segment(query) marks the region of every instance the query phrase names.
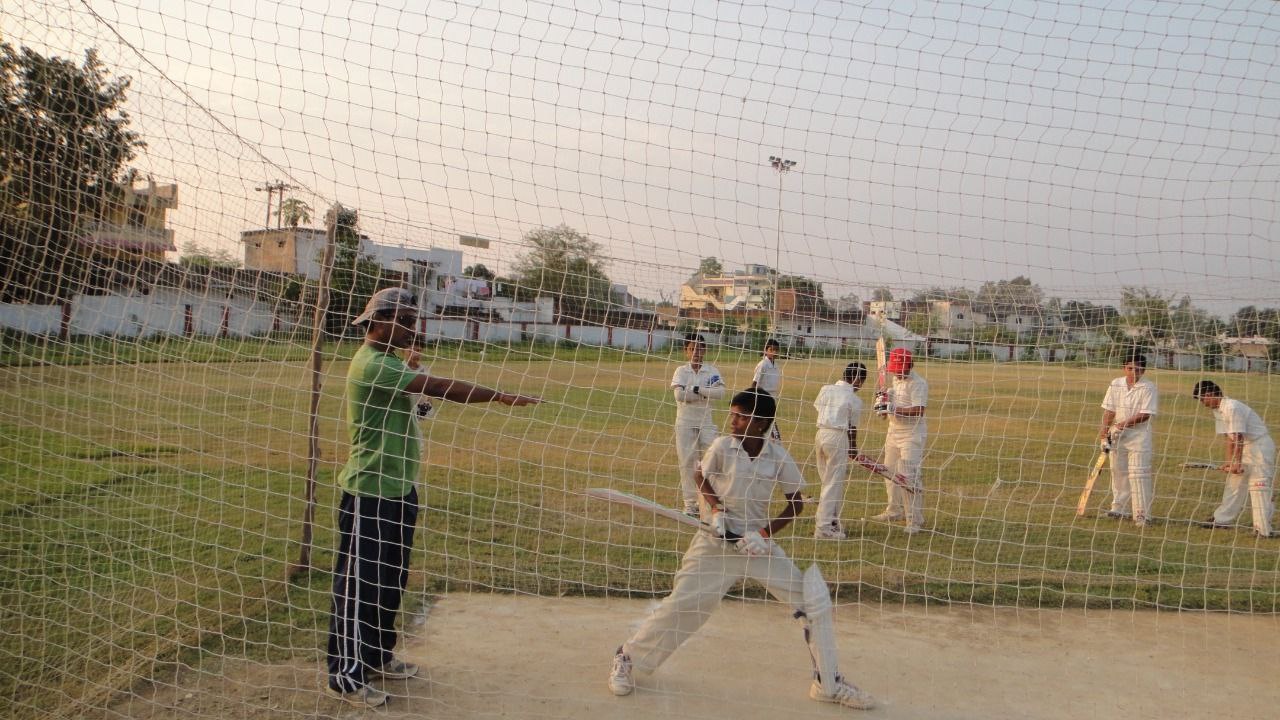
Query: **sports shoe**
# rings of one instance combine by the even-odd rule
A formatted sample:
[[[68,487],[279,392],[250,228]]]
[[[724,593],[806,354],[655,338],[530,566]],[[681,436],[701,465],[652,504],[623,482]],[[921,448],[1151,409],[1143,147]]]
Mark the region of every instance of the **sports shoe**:
[[[1120,520],[1129,519],[1132,517],[1129,515],[1118,511],[1110,510],[1105,513],[1105,517]]]
[[[1223,524],[1217,523],[1215,518],[1212,517],[1207,520],[1195,523],[1200,527],[1207,529],[1229,529],[1231,526],[1227,524]]]
[[[921,525],[909,524],[904,527],[904,533],[908,535],[913,535],[923,531],[923,527]]]
[[[1260,539],[1270,539],[1278,537],[1277,532],[1264,533],[1260,530],[1255,529],[1254,532],[1255,536]]]
[[[386,679],[406,679],[416,676],[419,670],[418,665],[406,662],[398,658],[394,658],[379,668],[371,670]]]
[[[856,709],[865,710],[872,709],[875,705],[875,699],[871,695],[845,680],[843,676],[837,676],[835,693],[829,695],[824,692],[819,681],[813,681],[809,693],[810,698],[820,702],[833,703]]]
[[[328,687],[330,693],[343,701],[356,706],[373,708],[380,707],[386,704],[388,700],[388,694],[366,684],[353,691],[343,692],[335,689],[331,686]]]
[[[1134,526],[1139,529],[1143,529],[1152,527],[1153,523],[1149,520],[1139,518],[1134,521]]]
[[[697,501],[686,501],[683,510],[684,514],[690,517],[697,519],[700,517],[700,508]]]
[[[632,675],[632,661],[620,646],[615,654],[608,682],[610,690],[617,696],[629,695],[634,689],[634,681]]]
[[[839,540],[846,539],[847,535],[836,520],[828,524],[816,526],[814,535],[815,539],[832,540]]]
[[[887,511],[870,517],[871,520],[883,522],[893,522],[902,520],[904,516]]]

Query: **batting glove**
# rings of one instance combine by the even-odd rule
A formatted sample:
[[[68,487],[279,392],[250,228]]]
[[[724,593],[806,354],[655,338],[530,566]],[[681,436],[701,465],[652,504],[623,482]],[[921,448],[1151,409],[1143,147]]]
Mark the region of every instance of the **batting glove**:
[[[712,530],[715,535],[720,538],[726,538],[729,533],[727,525],[727,519],[725,513],[720,509],[715,509],[713,513],[710,524]]]
[[[774,544],[771,539],[763,537],[761,533],[757,531],[748,531],[735,545],[736,549],[742,553],[753,557],[771,555]]]

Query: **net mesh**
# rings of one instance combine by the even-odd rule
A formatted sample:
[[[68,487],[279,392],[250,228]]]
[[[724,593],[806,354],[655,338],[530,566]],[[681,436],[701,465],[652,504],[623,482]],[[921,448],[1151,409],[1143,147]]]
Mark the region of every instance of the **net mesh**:
[[[1046,3],[978,8],[956,3],[782,6],[728,2],[687,10],[656,3],[259,3],[20,0],[0,6],[5,113],[1,143],[0,443],[3,453],[0,685],[18,718],[81,711],[127,716],[148,703],[142,687],[178,687],[174,667],[217,674],[231,659],[314,668],[328,622],[338,468],[347,456],[343,377],[360,340],[349,324],[375,288],[401,284],[418,294],[429,372],[543,398],[535,409],[440,403],[420,426],[427,440],[421,523],[405,610],[410,618],[450,593],[649,598],[666,596],[691,533],[662,517],[586,498],[588,487],[609,487],[680,507],[671,376],[684,361],[684,333],[699,332],[731,391],[749,386],[766,337],[782,340],[778,429],[816,496],[813,398],[853,360],[872,368],[864,404],[873,402],[876,339],[912,349],[929,390],[922,476],[926,533],[868,519],[885,507],[883,480],[855,466],[841,513],[849,540],[815,541],[812,509],[779,539],[799,566],[819,563],[840,605],[1213,610],[1274,616],[1280,591],[1280,544],[1251,534],[1251,504],[1227,532],[1198,527],[1222,503],[1223,473],[1184,465],[1224,459],[1213,414],[1189,396],[1196,380],[1210,377],[1269,423],[1280,405],[1273,373],[1280,335],[1278,14],[1274,3]],[[1108,517],[1110,473],[1105,469],[1080,518],[1075,505],[1097,455],[1104,392],[1132,348],[1144,352],[1161,401],[1153,423],[1154,523],[1144,530]],[[274,706],[267,693],[199,702],[190,715],[252,714]],[[858,418],[860,451],[881,458],[887,423],[866,411]],[[315,448],[311,451],[312,389],[318,376]],[[597,674],[602,659],[582,657],[574,669]],[[750,582],[731,594],[767,597]],[[321,699],[301,714],[336,711]],[[711,410],[723,431],[729,403]],[[316,502],[306,497],[314,457]]]

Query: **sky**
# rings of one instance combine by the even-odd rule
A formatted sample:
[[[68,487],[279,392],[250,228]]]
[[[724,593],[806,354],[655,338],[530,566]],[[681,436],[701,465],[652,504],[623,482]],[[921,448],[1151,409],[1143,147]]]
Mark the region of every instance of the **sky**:
[[[1028,276],[1053,297],[1115,303],[1124,286],[1144,286],[1226,315],[1245,304],[1280,307],[1280,3],[1260,2],[829,2],[617,2],[257,0],[22,0],[0,6],[0,28],[9,42],[72,58],[95,46],[116,74],[131,76],[130,114],[149,146],[132,164],[161,181],[179,183],[181,208],[171,214],[179,243],[237,250],[239,231],[263,225],[268,181],[282,180],[316,209],[338,202],[360,210],[363,230],[382,243],[463,248],[466,260],[505,272],[522,252],[522,234],[540,226],[571,225],[605,247],[608,274],[641,298],[672,298],[703,257],[716,255],[729,270],[757,262],[818,279],[831,297],[887,286],[900,296],[931,286],[976,288],[984,282]],[[490,251],[458,247],[459,234],[490,238]],[[797,162],[781,175],[768,162],[774,154]]]

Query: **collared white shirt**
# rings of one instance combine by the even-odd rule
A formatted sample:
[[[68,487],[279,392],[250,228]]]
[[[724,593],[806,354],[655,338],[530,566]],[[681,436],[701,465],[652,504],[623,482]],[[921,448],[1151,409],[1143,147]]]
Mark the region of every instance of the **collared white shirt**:
[[[1110,384],[1101,407],[1105,410],[1115,412],[1115,422],[1120,423],[1140,414],[1156,416],[1158,407],[1158,393],[1155,385],[1144,378],[1139,380],[1130,387],[1124,376],[1113,380]],[[1149,421],[1129,428],[1126,433],[1134,431],[1150,431],[1151,425]]]
[[[904,378],[894,375],[888,393],[891,404],[896,408],[927,407],[928,397],[928,386],[924,378],[912,371]],[[899,416],[895,414],[890,416],[890,425],[901,426],[911,426],[922,425],[925,421],[925,416]]]
[[[757,388],[764,390],[777,399],[780,389],[782,380],[780,371],[775,361],[765,357],[759,361],[754,371],[753,380]]]
[[[856,426],[862,411],[862,400],[856,395],[853,386],[842,379],[833,384],[822,386],[814,403],[818,415],[817,426],[824,429],[843,430]]]
[[[1214,410],[1215,422],[1215,433],[1220,434],[1242,434],[1247,442],[1254,442],[1269,438],[1269,433],[1264,423],[1254,410],[1242,402],[1229,398],[1224,397],[1221,401],[1218,408]]]
[[[805,481],[793,459],[783,446],[770,438],[766,438],[760,454],[755,458],[749,457],[738,438],[727,435],[716,439],[703,456],[701,465],[704,475],[725,507],[728,529],[740,535],[749,530],[760,530],[774,518],[770,513],[776,488],[785,495],[799,492]]]
[[[687,363],[676,368],[671,383],[677,403],[676,426],[702,426],[711,424],[711,415],[710,398],[706,392],[719,398],[723,396],[725,386],[719,371],[715,366],[704,363],[696,371]],[[691,389],[695,386],[699,386],[699,392],[695,394]]]

